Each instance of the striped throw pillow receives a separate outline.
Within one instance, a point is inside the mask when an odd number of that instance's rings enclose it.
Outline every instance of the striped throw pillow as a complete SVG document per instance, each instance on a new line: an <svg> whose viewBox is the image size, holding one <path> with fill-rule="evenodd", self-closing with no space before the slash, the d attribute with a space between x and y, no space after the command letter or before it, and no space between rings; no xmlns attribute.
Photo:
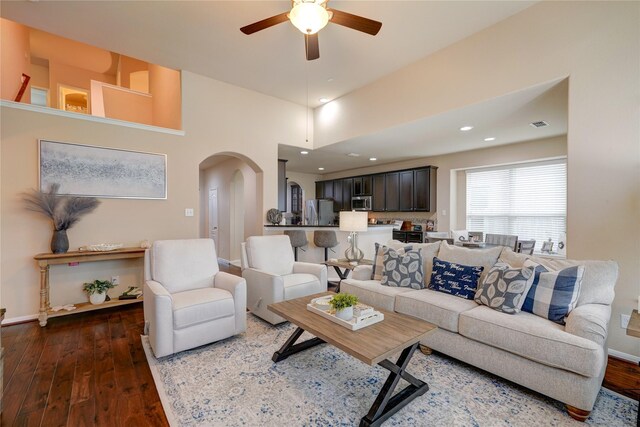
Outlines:
<svg viewBox="0 0 640 427"><path fill-rule="evenodd" d="M565 318L575 307L579 296L582 280L584 273L584 266L580 265L571 267L558 271L549 271L543 266L529 260L525 262L525 267L530 265L535 266L535 278L522 307L522 311L526 311L560 324L565 324Z"/></svg>

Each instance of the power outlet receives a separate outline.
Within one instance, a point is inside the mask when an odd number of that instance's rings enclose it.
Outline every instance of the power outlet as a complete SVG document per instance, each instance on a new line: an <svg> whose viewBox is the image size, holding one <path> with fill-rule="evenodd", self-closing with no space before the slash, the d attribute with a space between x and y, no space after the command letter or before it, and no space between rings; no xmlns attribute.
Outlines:
<svg viewBox="0 0 640 427"><path fill-rule="evenodd" d="M630 316L625 314L621 314L620 317L621 328L623 329L627 329L630 320Z"/></svg>
<svg viewBox="0 0 640 427"><path fill-rule="evenodd" d="M194 215L194 209L190 208L186 208L185 211L185 216L188 217L193 217Z"/></svg>
<svg viewBox="0 0 640 427"><path fill-rule="evenodd" d="M119 276L112 276L111 279L111 281L114 286L118 286L120 284L120 280Z"/></svg>

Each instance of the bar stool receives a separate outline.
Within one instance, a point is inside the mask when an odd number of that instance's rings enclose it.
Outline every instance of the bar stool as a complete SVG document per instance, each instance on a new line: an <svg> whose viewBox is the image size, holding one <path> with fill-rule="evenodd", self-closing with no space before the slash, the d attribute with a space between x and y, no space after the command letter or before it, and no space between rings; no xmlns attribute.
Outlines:
<svg viewBox="0 0 640 427"><path fill-rule="evenodd" d="M338 244L336 232L332 230L314 230L314 242L315 246L324 248L324 260L327 261L328 259L328 249L331 248L336 247Z"/></svg>
<svg viewBox="0 0 640 427"><path fill-rule="evenodd" d="M283 233L289 236L294 253L294 260L298 262L298 255L297 250L307 245L308 241L306 236L306 232L303 230L287 230Z"/></svg>

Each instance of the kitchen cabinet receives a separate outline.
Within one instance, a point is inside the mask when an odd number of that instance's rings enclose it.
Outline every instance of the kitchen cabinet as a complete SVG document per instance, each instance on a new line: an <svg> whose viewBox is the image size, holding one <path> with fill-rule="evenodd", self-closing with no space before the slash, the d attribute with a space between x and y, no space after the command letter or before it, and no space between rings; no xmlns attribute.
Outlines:
<svg viewBox="0 0 640 427"><path fill-rule="evenodd" d="M315 199L320 199L324 198L324 183L321 181L317 181L315 184Z"/></svg>
<svg viewBox="0 0 640 427"><path fill-rule="evenodd" d="M338 211L342 210L343 204L343 180L333 180L333 198L335 202L334 205L334 211L338 212Z"/></svg>
<svg viewBox="0 0 640 427"><path fill-rule="evenodd" d="M418 231L411 231L393 230L392 235L393 240L397 240L406 243L424 243L424 232Z"/></svg>
<svg viewBox="0 0 640 427"><path fill-rule="evenodd" d="M385 211L386 202L385 193L385 184L386 178L385 174L380 174L372 176L372 210L380 212L381 211Z"/></svg>
<svg viewBox="0 0 640 427"><path fill-rule="evenodd" d="M400 174L397 172L385 173L385 211L399 211L400 205Z"/></svg>
<svg viewBox="0 0 640 427"><path fill-rule="evenodd" d="M286 168L286 164L287 160L278 159L278 208L282 212L287 212L287 187Z"/></svg>
<svg viewBox="0 0 640 427"><path fill-rule="evenodd" d="M353 180L353 196L367 196L372 194L372 176L368 176L354 177Z"/></svg>
<svg viewBox="0 0 640 427"><path fill-rule="evenodd" d="M332 181L324 181L323 184L323 198L326 199L333 199L334 197L334 181L330 180Z"/></svg>
<svg viewBox="0 0 640 427"><path fill-rule="evenodd" d="M343 201L342 206L342 210L348 211L351 210L351 200L352 196L353 184L354 180L352 178L342 179L342 199Z"/></svg>
<svg viewBox="0 0 640 427"><path fill-rule="evenodd" d="M436 181L437 168L432 167L421 169L414 170L414 200L413 205L414 211L423 211L432 212L436 210L437 180Z"/></svg>
<svg viewBox="0 0 640 427"><path fill-rule="evenodd" d="M414 211L414 173L413 169L408 171L403 171L399 173L399 211Z"/></svg>

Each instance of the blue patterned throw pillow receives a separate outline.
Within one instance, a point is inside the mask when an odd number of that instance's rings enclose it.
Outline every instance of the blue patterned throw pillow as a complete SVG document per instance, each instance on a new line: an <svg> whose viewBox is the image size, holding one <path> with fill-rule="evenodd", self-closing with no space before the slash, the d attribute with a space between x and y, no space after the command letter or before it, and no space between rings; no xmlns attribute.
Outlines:
<svg viewBox="0 0 640 427"><path fill-rule="evenodd" d="M376 280L381 281L383 274L383 263L384 249L388 247L375 242L375 252L373 265L372 269L371 280ZM407 245L398 250L407 251L412 249L412 245Z"/></svg>
<svg viewBox="0 0 640 427"><path fill-rule="evenodd" d="M383 270L382 274L381 285L393 287L405 287L415 289L424 289L423 259L422 258L421 249L402 251L404 250L395 251L394 249L385 247L383 250Z"/></svg>
<svg viewBox="0 0 640 427"><path fill-rule="evenodd" d="M468 266L449 262L433 257L433 269L430 286L434 290L467 299L474 299L479 279L484 267L480 266Z"/></svg>
<svg viewBox="0 0 640 427"><path fill-rule="evenodd" d="M528 293L521 311L526 311L560 324L564 325L566 316L575 308L578 298L581 286L582 279L584 272L584 266L580 265L571 267L558 271L549 271L544 266L528 261L524 263L526 267L530 263L535 266L535 275L533 283Z"/></svg>

